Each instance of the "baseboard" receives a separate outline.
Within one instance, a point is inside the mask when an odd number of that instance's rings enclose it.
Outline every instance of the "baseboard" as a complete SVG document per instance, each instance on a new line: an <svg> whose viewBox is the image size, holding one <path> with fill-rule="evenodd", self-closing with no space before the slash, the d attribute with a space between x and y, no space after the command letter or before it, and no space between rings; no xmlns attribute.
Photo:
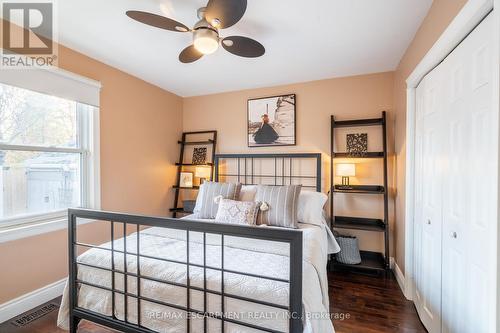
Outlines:
<svg viewBox="0 0 500 333"><path fill-rule="evenodd" d="M399 286L401 290L407 299L409 299L408 298L405 293L406 289L406 281L404 275L399 267L395 261L393 257L391 257L390 260L390 266L395 276Z"/></svg>
<svg viewBox="0 0 500 333"><path fill-rule="evenodd" d="M67 278L55 282L39 289L23 295L0 305L0 324L27 311L42 304L62 295L62 294Z"/></svg>

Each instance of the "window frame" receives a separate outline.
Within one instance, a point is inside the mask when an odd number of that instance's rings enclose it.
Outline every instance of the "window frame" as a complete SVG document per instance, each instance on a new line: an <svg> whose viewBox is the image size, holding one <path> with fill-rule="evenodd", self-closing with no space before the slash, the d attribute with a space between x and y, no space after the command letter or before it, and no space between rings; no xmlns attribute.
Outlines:
<svg viewBox="0 0 500 333"><path fill-rule="evenodd" d="M76 104L77 130L77 147L57 147L33 145L24 145L0 143L0 150L75 153L80 154L80 205L85 208L100 209L100 140L99 117L99 107L86 104L75 100ZM67 227L67 209L60 210L41 213L26 214L3 218L0 218L0 243L16 239L61 229Z"/></svg>

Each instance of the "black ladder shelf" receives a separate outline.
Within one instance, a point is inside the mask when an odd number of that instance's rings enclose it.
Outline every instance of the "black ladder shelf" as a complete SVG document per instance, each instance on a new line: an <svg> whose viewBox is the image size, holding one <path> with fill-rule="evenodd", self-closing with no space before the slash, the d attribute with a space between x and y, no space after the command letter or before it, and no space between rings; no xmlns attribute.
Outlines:
<svg viewBox="0 0 500 333"><path fill-rule="evenodd" d="M331 117L331 168L330 172L331 186L330 210L331 222L331 228L338 229L361 230L372 232L383 233L384 237L384 253L365 251L360 251L362 262L357 265L350 265L337 262L333 257L330 267L357 272L385 272L390 268L389 255L389 228L388 205L388 178L387 161L388 157L387 148L387 129L386 112L384 110L381 118L336 121L333 115ZM351 185L349 190L341 187L334 184L334 158L379 158L383 159L383 186L375 185ZM337 128L358 127L362 126L382 126L382 137L383 151L379 152L368 152L361 155L357 154L353 155L346 152L335 152L335 131ZM374 218L367 218L344 216L336 216L334 209L334 194L354 195L377 194L382 196L384 203L384 219Z"/></svg>
<svg viewBox="0 0 500 333"><path fill-rule="evenodd" d="M179 162L175 163L177 167L177 174L176 183L173 187L175 192L173 208L168 209L173 213L173 217L176 218L179 214L183 215L192 213L188 211L185 211L183 207L179 207L179 197L182 190L198 190L199 186L195 185L191 187L180 187L181 176L181 172L185 170L184 167L205 166L209 166L211 170L210 180L213 181L214 169L214 163L216 151L217 135L217 131L213 130L208 131L182 132L182 139L178 143L180 146L180 153ZM211 161L207 162L204 164L196 164L184 162L185 148L187 146L212 146L211 155ZM211 136L206 140L198 141L200 136L206 136ZM195 140L189 140L190 137L195 137Z"/></svg>

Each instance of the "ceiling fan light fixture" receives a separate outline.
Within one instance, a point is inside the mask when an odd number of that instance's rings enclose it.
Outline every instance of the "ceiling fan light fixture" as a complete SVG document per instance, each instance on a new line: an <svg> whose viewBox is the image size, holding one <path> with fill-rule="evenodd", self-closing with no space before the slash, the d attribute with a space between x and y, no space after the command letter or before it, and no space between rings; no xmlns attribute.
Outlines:
<svg viewBox="0 0 500 333"><path fill-rule="evenodd" d="M194 32L193 43L194 47L200 52L206 55L214 53L218 49L219 45L219 37L217 32L210 29L199 29Z"/></svg>
<svg viewBox="0 0 500 333"><path fill-rule="evenodd" d="M210 21L212 22L210 22L213 27L218 28L220 26L221 22L218 18L215 18Z"/></svg>
<svg viewBox="0 0 500 333"><path fill-rule="evenodd" d="M178 58L181 63L191 63L198 60L204 56L216 52L220 46L230 53L240 57L253 58L259 57L265 54L265 50L264 46L254 39L242 36L229 36L222 39L219 35L219 30L228 28L234 25L241 20L247 8L247 0L208 0L207 6L199 8L197 12L199 21L191 28L175 20L168 17L173 13L168 3L159 7L166 16L159 15L154 13L136 10L130 10L126 11L126 15L136 21L154 27L170 31L184 33L188 32L192 34L193 43L181 51Z"/></svg>

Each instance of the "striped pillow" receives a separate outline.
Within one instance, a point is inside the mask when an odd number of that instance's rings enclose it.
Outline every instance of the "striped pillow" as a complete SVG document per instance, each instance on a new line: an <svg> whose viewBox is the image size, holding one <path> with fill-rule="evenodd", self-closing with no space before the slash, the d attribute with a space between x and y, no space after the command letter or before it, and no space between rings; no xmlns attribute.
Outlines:
<svg viewBox="0 0 500 333"><path fill-rule="evenodd" d="M206 181L202 184L197 199L196 207L194 212L197 218L206 219L214 219L217 213L219 204L214 202L214 197L221 196L225 199L237 200L241 188L241 184L231 183L222 183Z"/></svg>
<svg viewBox="0 0 500 333"><path fill-rule="evenodd" d="M264 224L288 228L297 228L297 213L298 199L301 189L301 185L277 186L271 186L259 185L256 193L255 200L264 203L266 203L269 209L265 211L260 210L258 217L257 224Z"/></svg>

